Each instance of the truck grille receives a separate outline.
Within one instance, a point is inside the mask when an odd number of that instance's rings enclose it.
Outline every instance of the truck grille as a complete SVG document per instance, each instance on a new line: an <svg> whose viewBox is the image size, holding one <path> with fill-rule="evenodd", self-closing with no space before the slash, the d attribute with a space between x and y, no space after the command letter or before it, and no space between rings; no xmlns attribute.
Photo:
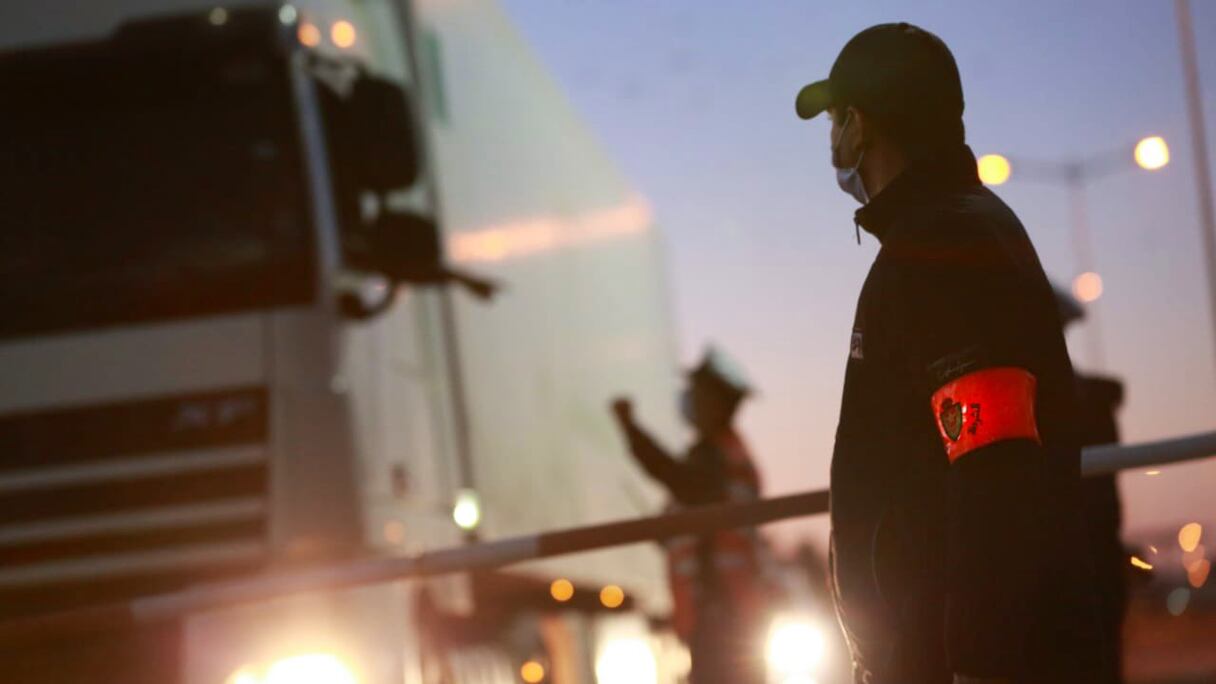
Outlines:
<svg viewBox="0 0 1216 684"><path fill-rule="evenodd" d="M188 583L254 569L265 561L269 478L267 397L264 389L255 387L0 416L0 617L10 617L178 588Z"/></svg>

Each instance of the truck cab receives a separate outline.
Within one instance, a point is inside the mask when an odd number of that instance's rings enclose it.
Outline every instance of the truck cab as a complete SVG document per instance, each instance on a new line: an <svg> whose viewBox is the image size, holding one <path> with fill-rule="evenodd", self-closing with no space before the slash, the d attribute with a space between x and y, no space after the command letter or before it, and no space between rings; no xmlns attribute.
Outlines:
<svg viewBox="0 0 1216 684"><path fill-rule="evenodd" d="M38 2L15 2L0 36L0 83L13 99L0 116L6 213L0 253L0 503L0 618L20 617L173 591L205 582L370 555L396 555L649 513L662 501L630 464L607 416L607 402L619 392L636 396L664 436L677 437L675 348L664 286L660 238L646 204L618 174L496 5L484 0L441 3L316 1L289 5L118 2L61 12L48 23ZM667 611L661 560L655 548L631 547L486 573L309 594L199 614L166 624L4 647L5 668L24 681L220 684L675 681L680 652L650 619ZM606 586L621 587L622 601L600 601Z"/></svg>

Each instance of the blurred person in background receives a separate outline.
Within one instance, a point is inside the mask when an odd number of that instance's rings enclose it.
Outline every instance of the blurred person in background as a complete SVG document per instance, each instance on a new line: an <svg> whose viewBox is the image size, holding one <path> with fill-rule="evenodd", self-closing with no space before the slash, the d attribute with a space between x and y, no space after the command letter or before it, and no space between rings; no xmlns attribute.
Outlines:
<svg viewBox="0 0 1216 684"><path fill-rule="evenodd" d="M1085 477L1082 484L1083 506L1091 557L1100 597L1100 615L1106 642L1107 679L1103 682L1118 684L1122 682L1122 629L1128 602L1129 555L1121 539L1122 512L1116 473ZM1119 443L1120 437L1116 414L1124 400L1124 385L1117 379L1078 372L1076 377L1079 412L1078 424L1083 447ZM1057 286L1055 292L1063 329L1085 318L1085 310L1068 292Z"/></svg>
<svg viewBox="0 0 1216 684"><path fill-rule="evenodd" d="M804 87L796 98L797 113L805 119L829 113L831 158L840 187L862 204L854 223L876 237L881 245L861 292L853 327L831 473L831 569L838 616L850 645L856 683L871 684L1073 683L1102 681L1102 642L1095 589L1083 537L1078 411L1074 378L1052 290L1026 232L1014 213L979 181L975 157L965 142L963 89L953 54L937 36L908 23L890 23L867 28L844 45L827 78Z"/></svg>
<svg viewBox="0 0 1216 684"><path fill-rule="evenodd" d="M764 684L764 671L760 645L766 604L761 574L762 546L753 529L726 529L700 537L678 537L665 542L674 608L673 620L676 632L690 648L692 661L691 684ZM636 420L630 400L623 398L613 401L613 412L636 462L671 494L670 509L713 504L750 502L760 498L760 478L749 451L733 424L739 407L752 391L737 366L719 351L710 348L699 365L688 374L688 384L681 397L681 414L696 434L683 459L672 457Z"/></svg>

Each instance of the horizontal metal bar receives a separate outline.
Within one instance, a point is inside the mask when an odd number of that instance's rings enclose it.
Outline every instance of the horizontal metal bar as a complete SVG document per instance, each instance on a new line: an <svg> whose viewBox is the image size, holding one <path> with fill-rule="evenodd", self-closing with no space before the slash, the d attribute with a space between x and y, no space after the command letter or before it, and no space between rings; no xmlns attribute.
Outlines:
<svg viewBox="0 0 1216 684"><path fill-rule="evenodd" d="M311 569L197 586L181 592L141 598L123 603L0 622L0 642L107 626L175 619L196 612L282 597L302 592L323 591L449 573L491 568L543 558L614 546L708 533L723 528L758 525L782 519L827 512L830 493L822 490L739 504L707 506L669 514L482 543L399 558L370 558ZM1098 447L1085 450L1083 467L1088 475L1108 472L1113 468L1164 464L1216 455L1216 431L1140 445Z"/></svg>
<svg viewBox="0 0 1216 684"><path fill-rule="evenodd" d="M1083 471L1085 475L1111 474L1118 471L1177 463L1205 458L1216 455L1216 432L1210 432L1133 445L1109 445L1085 448L1083 458Z"/></svg>

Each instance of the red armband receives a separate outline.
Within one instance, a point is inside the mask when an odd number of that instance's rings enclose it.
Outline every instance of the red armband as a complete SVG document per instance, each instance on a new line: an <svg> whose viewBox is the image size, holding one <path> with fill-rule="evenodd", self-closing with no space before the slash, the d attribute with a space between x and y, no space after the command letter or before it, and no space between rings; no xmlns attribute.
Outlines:
<svg viewBox="0 0 1216 684"><path fill-rule="evenodd" d="M936 421L950 463L970 452L997 442L1025 438L1041 444L1035 414L1036 378L1029 371L1014 367L998 367L971 372L944 385L933 394L932 405Z"/></svg>

